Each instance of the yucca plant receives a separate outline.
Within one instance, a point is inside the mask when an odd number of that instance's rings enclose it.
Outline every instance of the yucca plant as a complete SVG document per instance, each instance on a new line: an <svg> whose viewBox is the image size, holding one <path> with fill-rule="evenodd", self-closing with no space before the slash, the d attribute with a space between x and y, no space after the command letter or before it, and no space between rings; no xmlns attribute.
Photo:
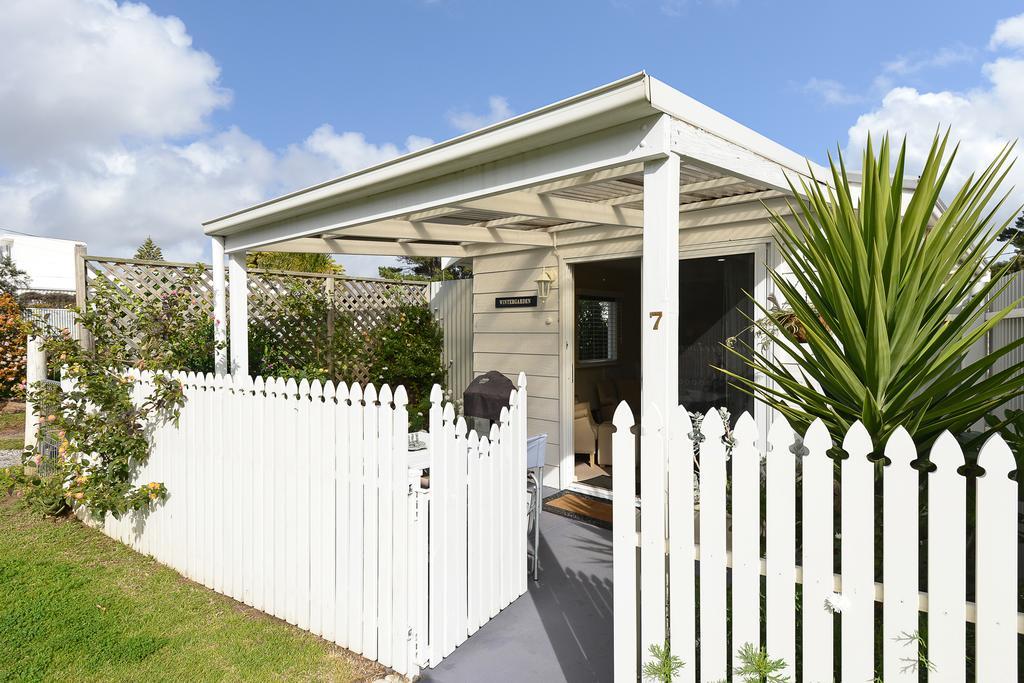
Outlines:
<svg viewBox="0 0 1024 683"><path fill-rule="evenodd" d="M831 183L803 179L793 190L792 218L770 212L778 247L793 276L771 271L769 275L803 330L800 341L789 329L773 324L768 310L753 325L796 361L794 372L767 348L731 348L771 382L761 383L728 372L737 385L780 412L801 432L816 418L822 419L838 442L855 420L861 420L879 449L899 424L905 426L921 448L927 448L944 429L959 435L1012 398L1024 393L1024 362L997 371L994 364L1024 342L1022 338L975 361L967 361L968 350L1020 302L1015 302L985 319L989 304L1003 289L998 277L986 280L986 270L999 255L991 252L994 240L1007 223L996 219L1008 195L999 190L1011 165L1009 144L982 173L970 177L944 208L939 200L957 150L946 156L948 135L936 135L911 198L904 203L905 141L892 165L888 135L876 153L869 138L863 157L863 174L859 197L851 185L842 155L830 159Z"/></svg>

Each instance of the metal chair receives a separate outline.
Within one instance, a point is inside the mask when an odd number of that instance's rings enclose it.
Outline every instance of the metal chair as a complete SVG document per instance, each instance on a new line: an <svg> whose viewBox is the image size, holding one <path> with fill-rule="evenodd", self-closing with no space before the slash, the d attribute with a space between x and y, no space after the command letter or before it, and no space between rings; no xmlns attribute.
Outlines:
<svg viewBox="0 0 1024 683"><path fill-rule="evenodd" d="M528 437L527 442L527 493L529 497L528 514L528 556L531 560L531 574L534 581L539 580L539 557L540 523L543 495L542 490L543 486L542 481L547 437L546 433Z"/></svg>

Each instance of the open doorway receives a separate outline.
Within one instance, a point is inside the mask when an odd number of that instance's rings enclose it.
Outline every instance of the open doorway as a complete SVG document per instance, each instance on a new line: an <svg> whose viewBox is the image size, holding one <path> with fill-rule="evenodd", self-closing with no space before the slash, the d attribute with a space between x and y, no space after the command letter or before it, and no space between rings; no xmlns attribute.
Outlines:
<svg viewBox="0 0 1024 683"><path fill-rule="evenodd" d="M620 401L626 401L636 415L640 411L641 341L640 313L641 299L641 258L629 258L581 263L573 266L574 298L574 327L573 482L588 488L598 489L592 493L610 492L613 462L612 443L612 416Z"/></svg>
<svg viewBox="0 0 1024 683"><path fill-rule="evenodd" d="M605 498L610 492L615 463L612 447L612 415L620 401L626 401L639 424L641 416L641 258L584 262L572 265L573 295L573 488ZM727 342L743 348L754 343L749 321L756 311L748 293L763 297L763 259L759 267L755 250L684 258L680 263L679 299L680 303L678 381L680 402L690 412L726 408L733 422L743 411L756 412L752 397L733 386L719 367L742 376L753 377L751 368L724 347Z"/></svg>

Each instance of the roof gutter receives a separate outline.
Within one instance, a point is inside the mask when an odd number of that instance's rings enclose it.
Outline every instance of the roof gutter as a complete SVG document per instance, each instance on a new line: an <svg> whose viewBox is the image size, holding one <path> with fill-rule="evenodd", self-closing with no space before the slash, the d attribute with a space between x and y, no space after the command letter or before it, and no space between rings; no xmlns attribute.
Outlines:
<svg viewBox="0 0 1024 683"><path fill-rule="evenodd" d="M582 135L659 112L651 104L651 80L644 71L564 100L345 176L301 190L204 222L204 233L214 235L227 235L311 212L342 202L456 172L554 142Z"/></svg>

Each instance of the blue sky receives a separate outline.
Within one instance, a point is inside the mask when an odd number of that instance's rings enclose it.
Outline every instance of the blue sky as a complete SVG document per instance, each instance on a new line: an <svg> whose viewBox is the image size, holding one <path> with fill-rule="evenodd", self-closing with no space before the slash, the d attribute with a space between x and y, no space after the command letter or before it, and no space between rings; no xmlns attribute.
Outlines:
<svg viewBox="0 0 1024 683"><path fill-rule="evenodd" d="M193 260L209 254L198 222L285 191L335 176L512 114L527 111L642 69L750 127L819 162L837 146L856 154L868 131L912 134L912 158L918 160L936 125L953 125L966 150L961 176L983 162L1005 141L1024 134L1024 9L1019 2L770 2L766 0L628 0L486 2L467 0L378 0L374 2L303 2L154 0L142 5L112 0L11 0L0 29L0 61L8 68L0 92L0 228L88 240L91 252L124 256L149 233L175 258ZM379 260L349 261L352 272L374 273Z"/></svg>
<svg viewBox="0 0 1024 683"><path fill-rule="evenodd" d="M378 0L374 2L271 2L159 0L148 4L159 12L183 18L197 47L213 55L222 69L221 81L234 92L234 105L215 114L218 125L236 124L272 147L288 145L326 121L339 130L360 130L372 141L393 141L414 133L440 140L455 133L446 116L455 111L487 112L489 96L504 96L513 112L527 111L642 69L703 102L794 149L820 160L826 148L846 143L847 131L866 104L879 95L874 84L890 62L927 60L943 49L956 52L957 59L908 74L898 81L924 89L961 89L973 86L995 20L1021 12L1020 2L777 2L750 0L672 3L661 0L628 0L486 2L477 0ZM849 96L842 105L823 103L820 92L806 86L815 79L844 84Z"/></svg>

